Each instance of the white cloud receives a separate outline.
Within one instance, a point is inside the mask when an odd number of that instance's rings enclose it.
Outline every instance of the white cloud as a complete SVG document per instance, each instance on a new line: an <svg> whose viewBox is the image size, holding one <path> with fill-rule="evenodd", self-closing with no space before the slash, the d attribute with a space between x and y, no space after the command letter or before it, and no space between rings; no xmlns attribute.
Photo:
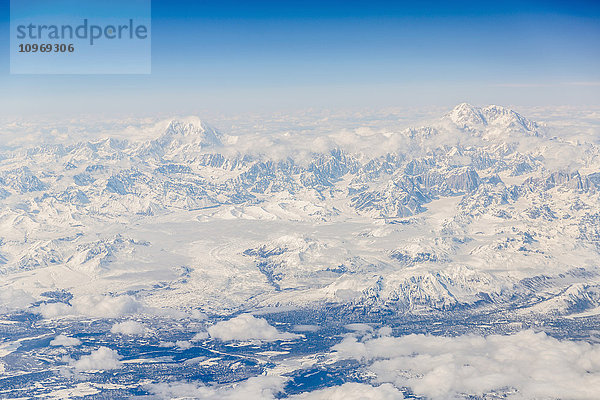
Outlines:
<svg viewBox="0 0 600 400"><path fill-rule="evenodd" d="M365 332L372 331L373 329L370 325L362 323L353 323L349 324L345 324L344 328L351 331L360 332Z"/></svg>
<svg viewBox="0 0 600 400"><path fill-rule="evenodd" d="M120 361L121 356L115 351L106 347L101 347L89 355L83 356L78 360L72 363L73 367L77 370L81 371L100 370L108 370L121 368L122 365Z"/></svg>
<svg viewBox="0 0 600 400"><path fill-rule="evenodd" d="M226 321L220 322L208 328L208 331L211 337L225 341L240 340L257 340L272 341L294 339L302 337L301 335L284 332L280 332L274 327L268 324L266 320L261 318L257 318L250 314L243 314Z"/></svg>
<svg viewBox="0 0 600 400"><path fill-rule="evenodd" d="M377 333L378 333L379 336L389 336L391 335L393 331L391 327L386 326L382 326L384 327L379 328Z"/></svg>
<svg viewBox="0 0 600 400"><path fill-rule="evenodd" d="M212 388L190 383L172 383L154 384L149 386L148 390L162 399L183 398L194 398L208 400L247 400L251 399L274 400L276 394L282 391L285 379L274 376L259 376L251 378L231 387Z"/></svg>
<svg viewBox="0 0 600 400"><path fill-rule="evenodd" d="M73 307L67 304L63 303L46 303L48 304L43 304L32 310L35 312L39 313L45 318L55 318L64 316L73 315L74 313Z"/></svg>
<svg viewBox="0 0 600 400"><path fill-rule="evenodd" d="M331 387L288 397L289 399L306 400L394 400L403 399L404 397L400 391L390 384L383 384L379 386L373 386L361 383L346 383L340 386Z"/></svg>
<svg viewBox="0 0 600 400"><path fill-rule="evenodd" d="M33 310L46 318L54 318L68 316L84 316L102 318L118 318L135 313L142 308L141 304L131 296L114 296L92 295L83 295L75 298L71 301L72 305L61 303L53 303L43 304Z"/></svg>
<svg viewBox="0 0 600 400"><path fill-rule="evenodd" d="M117 297L97 295L99 296L81 296L73 299L72 303L74 308L81 314L95 317L106 318L116 318L135 313L141 308L141 304L132 297L130 296L115 296Z"/></svg>
<svg viewBox="0 0 600 400"><path fill-rule="evenodd" d="M186 341L178 340L180 341L176 341L175 344L178 348L183 350L188 349L192 347L192 345L190 341Z"/></svg>
<svg viewBox="0 0 600 400"><path fill-rule="evenodd" d="M69 337L66 336L61 334L61 335L56 336L50 343L51 346L63 346L68 347L73 346L77 346L81 344L81 341L75 338Z"/></svg>
<svg viewBox="0 0 600 400"><path fill-rule="evenodd" d="M412 335L397 338L382 337L361 342L354 337L348 337L334 347L340 357L361 360L367 363L369 371L376 376L379 382L392 383L397 387L408 386L417 394L433 399L444 399L453 398L463 393L481 396L492 391L512 388L516 390L509 398L521 399L546 398L596 399L600 382L600 345L591 345L587 343L570 341L560 341L541 333L525 331L510 336L494 335L483 337L478 336L443 337Z"/></svg>
<svg viewBox="0 0 600 400"><path fill-rule="evenodd" d="M34 300L34 298L21 289L16 289L9 287L2 287L0 290L0 313L5 313L25 308L31 304Z"/></svg>
<svg viewBox="0 0 600 400"><path fill-rule="evenodd" d="M209 332L203 331L195 334L191 340L192 342L196 342L208 339L209 335L208 333Z"/></svg>
<svg viewBox="0 0 600 400"><path fill-rule="evenodd" d="M294 325L292 329L293 330L297 332L316 332L320 330L321 328L320 326L316 325L306 325L300 324L302 325Z"/></svg>
<svg viewBox="0 0 600 400"><path fill-rule="evenodd" d="M146 327L142 324L135 321L130 320L114 324L111 329L111 333L118 333L126 335L144 335L147 331Z"/></svg>
<svg viewBox="0 0 600 400"><path fill-rule="evenodd" d="M246 400L251 399L272 400L276 399L276 395L283 392L287 379L276 376L256 376L235 385L215 388L189 383L168 383L150 385L147 390L161 398L167 399L174 398L194 398L208 400ZM359 383L347 383L342 385L294 395L286 397L295 400L398 400L404 398L400 391L390 384L384 384L377 386Z"/></svg>

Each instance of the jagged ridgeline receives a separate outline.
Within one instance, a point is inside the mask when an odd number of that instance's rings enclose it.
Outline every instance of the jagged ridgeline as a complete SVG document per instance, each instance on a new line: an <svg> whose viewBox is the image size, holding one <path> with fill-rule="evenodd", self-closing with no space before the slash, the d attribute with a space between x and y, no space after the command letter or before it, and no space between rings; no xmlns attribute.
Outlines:
<svg viewBox="0 0 600 400"><path fill-rule="evenodd" d="M599 305L598 264L600 245L600 151L596 144L559 139L545 125L530 120L512 110L497 106L481 108L462 103L432 125L370 135L360 147L339 135L328 137L325 145L311 146L312 137L240 137L233 131L223 134L196 118L170 122L161 135L144 141L110 139L5 150L0 157L0 273L34 301L44 301L41 293L56 290L136 295L144 304L161 307L196 308L221 312L280 305L309 306L337 305L345 309L403 313L519 308L519 312L567 314ZM79 287L82 277L94 277L94 287ZM34 283L40 276L55 276L39 288ZM269 146L283 143L290 150L283 154ZM6 304L8 310L23 306Z"/></svg>

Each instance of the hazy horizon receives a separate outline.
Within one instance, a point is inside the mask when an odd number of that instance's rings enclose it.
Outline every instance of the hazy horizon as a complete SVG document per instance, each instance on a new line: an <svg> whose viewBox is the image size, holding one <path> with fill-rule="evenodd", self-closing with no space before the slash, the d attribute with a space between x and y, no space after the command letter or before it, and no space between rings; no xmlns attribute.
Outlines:
<svg viewBox="0 0 600 400"><path fill-rule="evenodd" d="M0 105L0 115L104 113L148 114L160 111L174 113L276 111L309 108L451 106L461 102L530 106L563 105L600 105L600 7L595 2L506 2L490 5L471 2L404 4L346 2L342 3L294 2L180 2L175 4L160 0L152 2L152 75L9 75L8 41L0 43L0 84L4 93ZM0 31L7 36L9 25L8 1L4 0Z"/></svg>

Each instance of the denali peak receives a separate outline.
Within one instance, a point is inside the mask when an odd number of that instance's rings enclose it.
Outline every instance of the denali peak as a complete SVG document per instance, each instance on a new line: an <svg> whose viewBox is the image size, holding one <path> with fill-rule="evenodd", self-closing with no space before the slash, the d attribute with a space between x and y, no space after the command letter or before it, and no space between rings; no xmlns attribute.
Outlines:
<svg viewBox="0 0 600 400"><path fill-rule="evenodd" d="M539 124L524 117L514 110L504 107L496 105L491 105L484 107L477 107L467 103L461 103L443 117L444 120L450 121L461 130L471 133L477 136L491 137L517 133L518 134L538 136L540 128Z"/></svg>
<svg viewBox="0 0 600 400"><path fill-rule="evenodd" d="M194 152L210 148L222 146L222 134L215 129L197 118L192 117L182 120L172 120L168 125L164 133L159 137L141 145L137 155L143 156L146 155L153 155L161 157L180 157L182 152Z"/></svg>

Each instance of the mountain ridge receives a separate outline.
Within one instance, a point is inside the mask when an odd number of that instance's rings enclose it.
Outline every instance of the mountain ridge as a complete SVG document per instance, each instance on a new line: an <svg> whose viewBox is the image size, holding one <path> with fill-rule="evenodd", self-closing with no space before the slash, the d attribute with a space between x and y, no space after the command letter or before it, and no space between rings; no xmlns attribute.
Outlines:
<svg viewBox="0 0 600 400"><path fill-rule="evenodd" d="M376 309L410 313L516 307L527 309L554 297L556 292L585 282L583 300L568 308L555 301L559 313L574 312L577 307L595 307L600 233L589 225L598 219L600 149L596 146L562 142L536 134L540 125L498 105L480 108L461 103L442 122L457 114L457 121L470 121L452 141L440 141L439 136L453 137L456 127L415 128L408 136L399 131L400 144L374 155L335 146L296 156L273 158L265 146L261 155L248 153L225 135L196 119L170 122L158 136L141 141L107 139L62 146L46 146L4 153L0 163L0 226L4 235L0 247L0 272L14 287L27 288L28 294L39 299L42 291L63 290L79 297L86 289L100 295L129 293L153 307L165 304L216 311L283 305L305 307L328 302L350 307L372 306ZM570 152L585 169L566 170L546 158L557 143ZM41 290L35 282L44 275L64 276ZM554 292L526 283L546 276ZM301 241L282 246L279 238L302 233ZM73 284L79 273L90 277L96 286ZM576 267L590 273L559 278ZM471 141L477 128L486 140ZM233 285L237 293L228 295L228 285ZM529 138L545 146L531 146ZM527 139L515 145L515 136ZM462 281L472 279L472 288Z"/></svg>

